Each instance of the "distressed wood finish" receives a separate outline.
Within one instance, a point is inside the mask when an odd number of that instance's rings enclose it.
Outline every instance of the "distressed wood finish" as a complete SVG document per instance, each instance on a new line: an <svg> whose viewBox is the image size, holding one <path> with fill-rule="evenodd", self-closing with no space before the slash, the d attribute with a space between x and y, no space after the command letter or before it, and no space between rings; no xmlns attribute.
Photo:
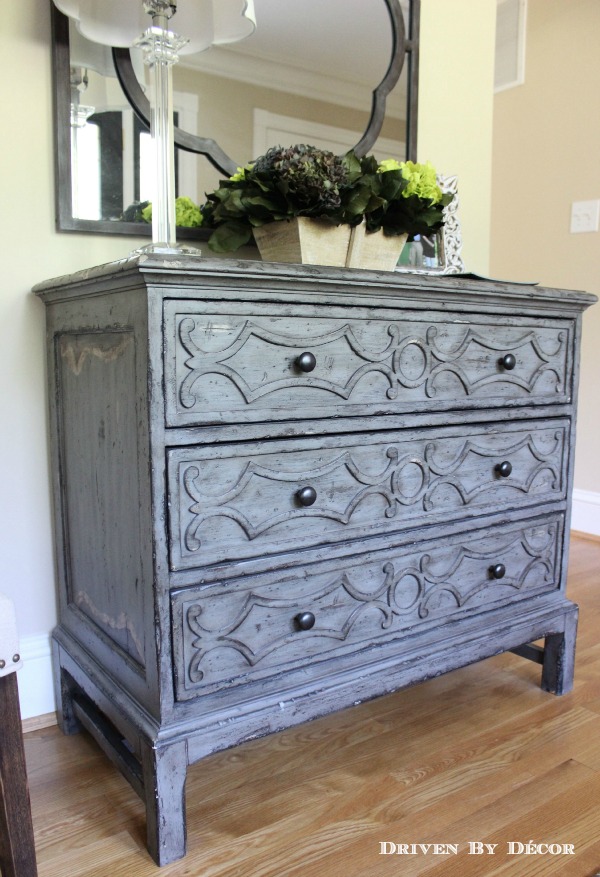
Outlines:
<svg viewBox="0 0 600 877"><path fill-rule="evenodd" d="M475 318L466 321L460 313L431 312L425 322L417 312L390 313L388 319L373 319L371 309L355 309L351 316L340 308L294 308L295 312L305 310L305 317L278 316L282 308L237 306L235 314L223 307L205 315L206 304L181 301L165 303L166 341L167 424L171 426L258 420L266 416L288 419L291 407L302 417L442 410L455 407L491 407L566 402L572 394L572 324L557 322L551 327L539 320L513 319L506 325ZM314 354L314 367L305 373L297 361L305 350Z"/></svg>
<svg viewBox="0 0 600 877"><path fill-rule="evenodd" d="M172 569L202 566L227 559L234 551L237 558L282 552L325 542L332 542L426 523L478 515L483 507L516 508L564 498L566 482L565 442L569 423L559 419L549 428L546 422L533 421L525 427L507 424L500 435L496 426L405 431L301 442L292 449L283 441L262 446L263 453L248 453L247 446L173 450L168 455L169 495ZM307 487L313 492L309 506L302 504L301 491ZM508 476L499 474L502 463L511 467Z"/></svg>
<svg viewBox="0 0 600 877"><path fill-rule="evenodd" d="M449 617L504 604L515 604L518 599L556 590L560 583L562 517L523 526L499 526L476 534L464 533L441 540L435 538L422 541L416 551L414 545L338 561L333 572L322 563L307 577L302 571L258 577L249 584L244 580L207 588L185 588L173 593L173 635L178 698L184 698L269 677L266 686L277 692L279 671L300 668L316 659L340 657L339 665L351 666L364 659L364 646L400 639L418 627L423 629ZM302 627L302 614L310 613L307 627Z"/></svg>
<svg viewBox="0 0 600 877"><path fill-rule="evenodd" d="M162 865L185 854L184 788L187 765L215 752L508 650L545 639L541 687L559 694L571 688L577 609L564 595L581 314L593 295L463 279L182 258L143 257L42 284L36 291L47 304L51 418L61 621L54 633L56 687L64 732L88 728L146 803L149 852Z"/></svg>

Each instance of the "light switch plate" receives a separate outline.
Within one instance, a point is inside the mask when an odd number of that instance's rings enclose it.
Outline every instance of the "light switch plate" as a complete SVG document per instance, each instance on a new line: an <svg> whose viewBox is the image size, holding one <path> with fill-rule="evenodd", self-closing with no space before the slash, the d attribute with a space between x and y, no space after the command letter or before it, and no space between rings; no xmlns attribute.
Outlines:
<svg viewBox="0 0 600 877"><path fill-rule="evenodd" d="M573 202L571 210L570 233L597 232L600 226L600 200L594 200Z"/></svg>

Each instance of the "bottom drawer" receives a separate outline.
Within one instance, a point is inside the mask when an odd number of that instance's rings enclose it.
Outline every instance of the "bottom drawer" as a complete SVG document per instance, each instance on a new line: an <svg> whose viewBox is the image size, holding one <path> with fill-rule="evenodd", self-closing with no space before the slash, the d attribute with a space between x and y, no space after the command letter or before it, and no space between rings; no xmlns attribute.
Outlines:
<svg viewBox="0 0 600 877"><path fill-rule="evenodd" d="M545 519L435 537L388 550L374 552L219 585L187 588L172 593L176 698L183 700L256 680L363 649L407 635L411 629L465 613L473 613L559 588L562 550L563 517L558 515Z"/></svg>

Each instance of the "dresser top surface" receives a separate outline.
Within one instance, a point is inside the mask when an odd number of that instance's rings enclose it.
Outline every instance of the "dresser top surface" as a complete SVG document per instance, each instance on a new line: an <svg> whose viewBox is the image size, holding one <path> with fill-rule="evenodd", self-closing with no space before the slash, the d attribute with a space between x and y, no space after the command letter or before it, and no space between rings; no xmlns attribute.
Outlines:
<svg viewBox="0 0 600 877"><path fill-rule="evenodd" d="M475 275L441 275L405 272L378 272L359 269L343 269L323 266L274 263L246 260L208 258L176 255L143 255L92 267L71 274L41 282L32 291L48 303L92 294L118 292L141 287L159 289L172 298L175 286L179 297L203 295L218 290L220 296L228 297L227 292L242 289L253 297L277 299L280 293L299 293L312 299L340 301L340 295L349 304L383 301L412 303L421 297L430 305L443 303L446 308L458 303L484 306L489 300L511 302L517 310L544 307L554 311L581 311L597 301L597 296L586 292L543 287L538 285L486 279Z"/></svg>

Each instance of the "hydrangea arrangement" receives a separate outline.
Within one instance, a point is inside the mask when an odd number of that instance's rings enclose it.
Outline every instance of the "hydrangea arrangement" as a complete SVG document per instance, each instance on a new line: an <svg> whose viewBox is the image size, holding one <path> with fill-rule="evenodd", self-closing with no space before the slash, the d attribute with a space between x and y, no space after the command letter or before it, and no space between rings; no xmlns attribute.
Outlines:
<svg viewBox="0 0 600 877"><path fill-rule="evenodd" d="M300 216L316 217L337 224L357 225L364 220L368 234L380 230L389 235L413 235L437 231L443 224L443 210L453 197L443 193L437 183L435 170L430 163L398 162L391 158L378 163L374 156L359 158L352 150L342 157L309 145L300 144L289 148L275 147L225 180L209 195L202 211L202 226L213 229L208 245L215 252L231 252L251 240L253 228L272 222Z"/></svg>

